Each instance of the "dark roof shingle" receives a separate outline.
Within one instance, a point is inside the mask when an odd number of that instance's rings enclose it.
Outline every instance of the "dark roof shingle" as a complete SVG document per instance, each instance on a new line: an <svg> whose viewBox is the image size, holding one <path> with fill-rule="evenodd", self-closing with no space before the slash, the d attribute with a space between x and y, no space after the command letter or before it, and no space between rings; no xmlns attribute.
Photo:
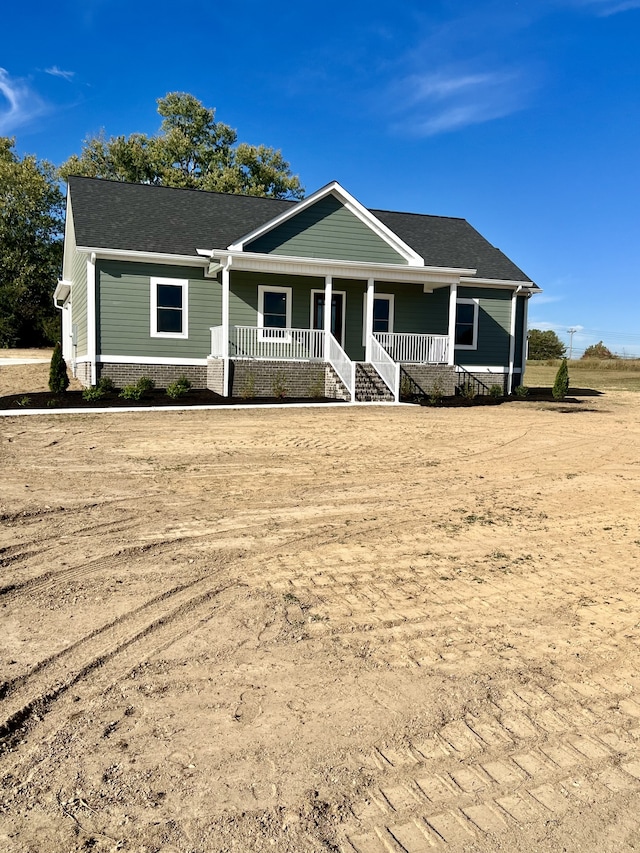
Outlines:
<svg viewBox="0 0 640 853"><path fill-rule="evenodd" d="M72 176L69 183L77 246L193 256L200 249L224 248L297 204L293 201L136 184ZM463 219L387 211L371 210L374 215L424 258L426 265L477 269L477 277L528 282L528 277L499 250L494 247Z"/></svg>

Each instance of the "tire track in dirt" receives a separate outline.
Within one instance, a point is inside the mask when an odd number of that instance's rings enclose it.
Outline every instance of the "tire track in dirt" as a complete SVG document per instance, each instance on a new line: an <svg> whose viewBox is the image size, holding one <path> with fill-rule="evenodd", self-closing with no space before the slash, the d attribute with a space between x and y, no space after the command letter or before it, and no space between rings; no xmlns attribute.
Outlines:
<svg viewBox="0 0 640 853"><path fill-rule="evenodd" d="M544 686L529 684L525 689L508 691L480 714L469 714L436 730L426 739L410 742L398 749L377 746L369 753L352 755L352 766L366 769L372 781L364 798L352 805L354 821L342 827L345 853L419 853L436 848L468 844L483 837L521 830L524 825L559 820L569 809L595 802L602 804L640 792L640 768L638 741L640 737L640 693L627 700L626 713L612 726L604 715L597 717L584 708L579 693L561 687L562 703Z"/></svg>

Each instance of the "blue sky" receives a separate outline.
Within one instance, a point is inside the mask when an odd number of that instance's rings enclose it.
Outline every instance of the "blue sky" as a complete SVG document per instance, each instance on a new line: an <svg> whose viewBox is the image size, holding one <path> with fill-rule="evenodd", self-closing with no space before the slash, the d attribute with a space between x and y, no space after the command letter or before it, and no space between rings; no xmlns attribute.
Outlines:
<svg viewBox="0 0 640 853"><path fill-rule="evenodd" d="M568 342L567 327L575 327L574 354L600 338L615 352L640 355L640 301L638 294L640 255L640 0L425 1L327 0L322 4L247 0L241 4L194 1L181 7L163 0L61 0L56 4L37 2L6 5L0 43L0 134L16 136L18 150L59 164L81 148L82 139L103 129L110 135L157 131L156 99L171 91L187 91L217 110L217 118L237 128L240 140L280 148L309 193L335 179L368 207L464 217L511 258L545 291L530 304L530 327L554 329Z"/></svg>

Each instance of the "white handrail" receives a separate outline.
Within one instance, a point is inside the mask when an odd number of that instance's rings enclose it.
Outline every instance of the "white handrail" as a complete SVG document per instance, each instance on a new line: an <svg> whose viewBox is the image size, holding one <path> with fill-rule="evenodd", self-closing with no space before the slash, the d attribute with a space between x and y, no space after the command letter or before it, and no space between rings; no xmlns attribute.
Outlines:
<svg viewBox="0 0 640 853"><path fill-rule="evenodd" d="M327 359L346 388L350 396L352 402L355 398L355 371L353 363L332 333L329 337L329 343Z"/></svg>
<svg viewBox="0 0 640 853"><path fill-rule="evenodd" d="M323 330L287 328L263 328L248 326L235 326L230 329L230 357L238 359L293 360L311 360L324 361L324 334Z"/></svg>
<svg viewBox="0 0 640 853"><path fill-rule="evenodd" d="M399 363L444 364L448 363L448 355L449 339L447 335L440 335L393 333L378 333L374 334L375 339L381 344L394 361Z"/></svg>
<svg viewBox="0 0 640 853"><path fill-rule="evenodd" d="M394 396L394 401L399 403L400 368L400 364L395 362L389 354L374 336L370 336L370 362L371 364Z"/></svg>
<svg viewBox="0 0 640 853"><path fill-rule="evenodd" d="M224 327L222 326L210 327L211 337L211 356L219 358L225 356L224 337Z"/></svg>

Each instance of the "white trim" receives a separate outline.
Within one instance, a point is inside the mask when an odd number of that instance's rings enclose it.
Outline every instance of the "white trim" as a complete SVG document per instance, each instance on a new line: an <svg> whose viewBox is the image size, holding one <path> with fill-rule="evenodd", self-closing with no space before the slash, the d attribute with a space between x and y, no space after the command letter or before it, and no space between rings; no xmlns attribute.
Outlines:
<svg viewBox="0 0 640 853"><path fill-rule="evenodd" d="M324 336L325 340L324 344L325 358L330 359L332 333L331 328L332 291L333 284L331 275L325 276L325 285L324 292L325 296L324 311Z"/></svg>
<svg viewBox="0 0 640 853"><path fill-rule="evenodd" d="M340 291L332 289L332 295L342 295L343 299L342 325L341 333L344 349L344 344L346 332L346 300L347 296L346 291ZM310 311L310 329L315 329L313 324L315 319L314 308L314 295L319 294L325 296L325 289L319 288L315 288L310 291L311 296Z"/></svg>
<svg viewBox="0 0 640 853"><path fill-rule="evenodd" d="M97 258L104 259L127 260L136 261L164 263L170 265L174 265L208 267L208 258L203 258L196 255L188 255L184 256L175 254L150 252L92 247L78 246L76 248L78 252L88 254L94 254Z"/></svg>
<svg viewBox="0 0 640 853"><path fill-rule="evenodd" d="M507 389L508 394L512 393L514 367L515 349L516 314L518 293L522 290L518 287L513 293L511 300L510 335L509 358L509 371Z"/></svg>
<svg viewBox="0 0 640 853"><path fill-rule="evenodd" d="M135 356L130 356L102 354L96 358L98 363L133 364L150 364L188 366L207 366L207 358L187 358L165 357ZM77 359L77 363L82 363L89 360L82 357Z"/></svg>
<svg viewBox="0 0 640 853"><path fill-rule="evenodd" d="M264 296L265 292L286 293L285 314L286 321L285 328L289 330L292 326L291 317L292 319L292 293L293 289L290 285L288 287L272 285L258 285L258 298L257 325L258 329L276 329L279 327L265 327L264 322ZM264 334L258 333L258 340L272 340L272 337L266 338ZM288 340L287 336L283 335L282 341Z"/></svg>
<svg viewBox="0 0 640 853"><path fill-rule="evenodd" d="M336 198L365 225L388 244L410 264L424 266L424 259L395 233L385 225L340 185L337 181L333 181L271 220L255 229L229 246L229 250L243 250L246 244L252 242L300 213L323 198L332 195Z"/></svg>
<svg viewBox="0 0 640 853"><path fill-rule="evenodd" d="M72 282L67 280L58 280L54 292L53 299L55 307L60 308L61 309L70 296L72 286Z"/></svg>
<svg viewBox="0 0 640 853"><path fill-rule="evenodd" d="M455 362L455 335L457 304L457 283L452 283L450 287L448 322L448 365L452 366Z"/></svg>
<svg viewBox="0 0 640 853"><path fill-rule="evenodd" d="M523 384L524 377L526 369L526 363L528 352L528 309L529 297L528 295L524 297L523 318L523 334L522 347L521 370L521 384Z"/></svg>
<svg viewBox="0 0 640 853"><path fill-rule="evenodd" d="M494 288L505 288L509 289L520 288L526 288L531 289L535 293L542 292L540 288L532 282L527 280L520 281L470 277L463 275L460 280L461 285L466 286L470 285Z"/></svg>
<svg viewBox="0 0 640 853"><path fill-rule="evenodd" d="M456 309L459 304L470 304L474 306L473 331L473 337L472 344L455 344L455 328L454 331L454 343L455 349L460 351L469 350L477 350L478 344L479 307L479 298L477 297L470 298L464 297L456 297ZM457 327L457 309L456 314L455 326Z"/></svg>
<svg viewBox="0 0 640 853"><path fill-rule="evenodd" d="M475 365L464 365L460 364L455 366L456 372L460 373L464 372L496 374L508 374L509 370L508 366L497 366Z"/></svg>
<svg viewBox="0 0 640 853"><path fill-rule="evenodd" d="M71 278L72 272L72 243L75 243L75 234L73 216L70 193L70 189L68 186L67 190L66 207L64 236L63 257L62 276L63 280Z"/></svg>
<svg viewBox="0 0 640 853"><path fill-rule="evenodd" d="M188 302L189 303L188 295L189 279L176 279L164 277L150 277L150 336L153 338L188 339L189 333ZM182 332L174 332L158 331L157 326L157 312L158 308L157 299L158 286L164 285L181 287L182 301L181 309L175 309L181 311Z"/></svg>
<svg viewBox="0 0 640 853"><path fill-rule="evenodd" d="M365 355L365 360L368 364L372 358L371 347L371 341L373 334L373 304L375 296L375 280L371 278L367 280L367 287L364 299L364 335Z"/></svg>
<svg viewBox="0 0 640 853"><path fill-rule="evenodd" d="M87 327L87 354L90 365L90 383L93 387L97 382L96 360L97 354L97 333L96 302L96 258L95 254L91 254L87 259L87 313L86 317Z"/></svg>

